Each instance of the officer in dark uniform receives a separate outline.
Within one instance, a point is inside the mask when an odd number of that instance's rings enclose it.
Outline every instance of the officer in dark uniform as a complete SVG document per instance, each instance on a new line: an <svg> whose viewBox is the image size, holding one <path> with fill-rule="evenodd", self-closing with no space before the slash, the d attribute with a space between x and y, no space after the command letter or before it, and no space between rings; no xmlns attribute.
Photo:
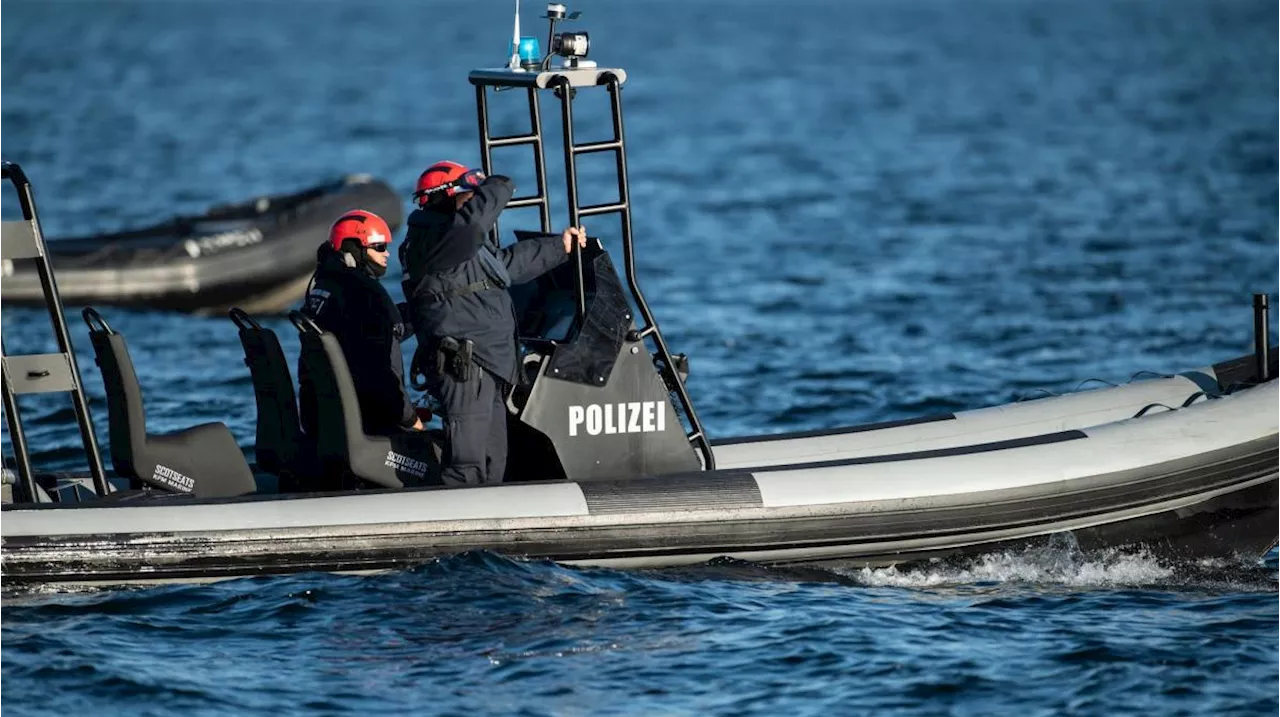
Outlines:
<svg viewBox="0 0 1280 717"><path fill-rule="evenodd" d="M388 435L399 430L423 430L423 425L405 391L401 341L409 332L401 312L379 280L386 270L392 233L385 221L371 212L356 209L343 215L331 227L329 238L318 250L316 269L302 309L322 330L334 334L342 348L358 395L365 433L371 435ZM304 429L314 435L316 423L316 402L309 380L301 380L300 411ZM300 361L299 374L305 373Z"/></svg>
<svg viewBox="0 0 1280 717"><path fill-rule="evenodd" d="M441 403L446 435L442 464L445 483L473 485L503 481L507 457L506 397L517 378L518 358L516 315L508 287L531 280L564 262L575 241L585 247L587 237L581 227L571 227L558 236L524 240L503 249L488 237L500 213L513 196L514 187L509 177L489 176L454 162L439 162L421 173L414 196L419 207L407 219L408 232L399 253L405 274L404 289L428 379L428 389Z"/></svg>

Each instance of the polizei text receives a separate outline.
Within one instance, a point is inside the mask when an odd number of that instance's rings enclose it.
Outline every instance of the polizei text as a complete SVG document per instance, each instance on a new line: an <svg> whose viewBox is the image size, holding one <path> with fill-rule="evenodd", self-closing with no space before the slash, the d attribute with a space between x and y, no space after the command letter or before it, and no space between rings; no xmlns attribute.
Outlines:
<svg viewBox="0 0 1280 717"><path fill-rule="evenodd" d="M578 436L581 429L590 436L650 432L660 432L666 429L666 413L664 403L656 401L577 405L569 405L568 412L570 437Z"/></svg>

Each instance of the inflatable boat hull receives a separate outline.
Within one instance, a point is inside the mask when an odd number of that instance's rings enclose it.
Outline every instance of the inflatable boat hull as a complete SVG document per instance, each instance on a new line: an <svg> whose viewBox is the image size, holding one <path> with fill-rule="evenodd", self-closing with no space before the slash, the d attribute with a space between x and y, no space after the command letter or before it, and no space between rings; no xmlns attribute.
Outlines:
<svg viewBox="0 0 1280 717"><path fill-rule="evenodd" d="M333 221L345 211L361 207L383 216L394 230L402 220L402 201L387 184L361 175L354 175L292 194L266 197L215 209L200 217L180 217L152 227L117 234L47 241L47 245L64 306L107 305L221 314L234 305L252 313L278 313L298 305L315 266L316 251ZM0 289L5 305L43 306L45 301L33 262L5 261Z"/></svg>
<svg viewBox="0 0 1280 717"><path fill-rule="evenodd" d="M548 482L448 489L418 489L304 496L254 496L214 501L162 496L137 504L23 507L4 511L4 584L106 584L193 581L306 571L371 571L413 566L439 555L479 549L587 565L649 567L689 564L723 556L774 564L815 563L878 566L996 550L1070 532L1084 550L1129 546L1180 558L1260 556L1275 542L1277 531L1277 389L1274 382L1221 398L1092 427L955 447L620 481Z"/></svg>

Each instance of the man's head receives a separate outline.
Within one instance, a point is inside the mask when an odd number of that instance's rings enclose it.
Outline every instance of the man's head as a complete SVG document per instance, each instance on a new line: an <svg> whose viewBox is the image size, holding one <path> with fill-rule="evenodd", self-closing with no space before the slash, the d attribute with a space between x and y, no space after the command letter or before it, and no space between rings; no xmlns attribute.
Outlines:
<svg viewBox="0 0 1280 717"><path fill-rule="evenodd" d="M469 169L460 163L450 161L441 161L427 168L419 177L413 197L420 208L448 208L456 210L468 201L486 177L480 170Z"/></svg>
<svg viewBox="0 0 1280 717"><path fill-rule="evenodd" d="M375 275L380 276L386 271L389 253L389 246L392 240L391 231L386 222L376 214L362 210L353 210L344 214L331 226L328 243L335 251L344 254L344 261L353 268L362 264L369 267Z"/></svg>

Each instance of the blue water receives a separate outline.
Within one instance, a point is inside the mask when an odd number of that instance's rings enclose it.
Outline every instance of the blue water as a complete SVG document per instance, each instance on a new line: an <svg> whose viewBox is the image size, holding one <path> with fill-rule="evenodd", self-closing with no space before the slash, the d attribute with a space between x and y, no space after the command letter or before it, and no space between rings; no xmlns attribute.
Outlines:
<svg viewBox="0 0 1280 717"><path fill-rule="evenodd" d="M818 428L999 404L1039 390L1066 391L1093 377L1119 383L1140 371L1178 372L1250 351L1250 293L1277 291L1277 12L1275 2L1170 0L813 0L789 3L592 0L583 6L597 61L622 65L640 280L670 346L692 356L691 393L712 436ZM1 685L11 714L547 714L1274 715L1280 706L1276 559L1168 566L1144 555L1079 556L1067 537L1052 549L900 571L785 571L733 563L671 571L627 573L521 562L484 554L451 557L412 571L365 577L311 575L101 593L4 597ZM3 154L28 170L50 237L112 230L356 171L382 176L407 194L419 170L439 158L478 161L469 68L500 62L509 34L508 2L5 3L0 58ZM111 309L107 318L129 338L153 431L222 419L251 454L254 415L252 389L230 321ZM37 467L82 469L64 398L22 403ZM37 311L5 310L5 347L14 352L48 350L47 325ZM83 329L74 331L100 437L106 437L105 406ZM610 200L607 157L583 158L584 204ZM606 101L583 92L578 103L581 140L607 133ZM494 98L498 133L520 130L519 96ZM508 150L497 163L529 186L523 150ZM617 226L601 219L587 225L612 243ZM536 223L517 212L505 229ZM293 355L293 332L274 322Z"/></svg>

